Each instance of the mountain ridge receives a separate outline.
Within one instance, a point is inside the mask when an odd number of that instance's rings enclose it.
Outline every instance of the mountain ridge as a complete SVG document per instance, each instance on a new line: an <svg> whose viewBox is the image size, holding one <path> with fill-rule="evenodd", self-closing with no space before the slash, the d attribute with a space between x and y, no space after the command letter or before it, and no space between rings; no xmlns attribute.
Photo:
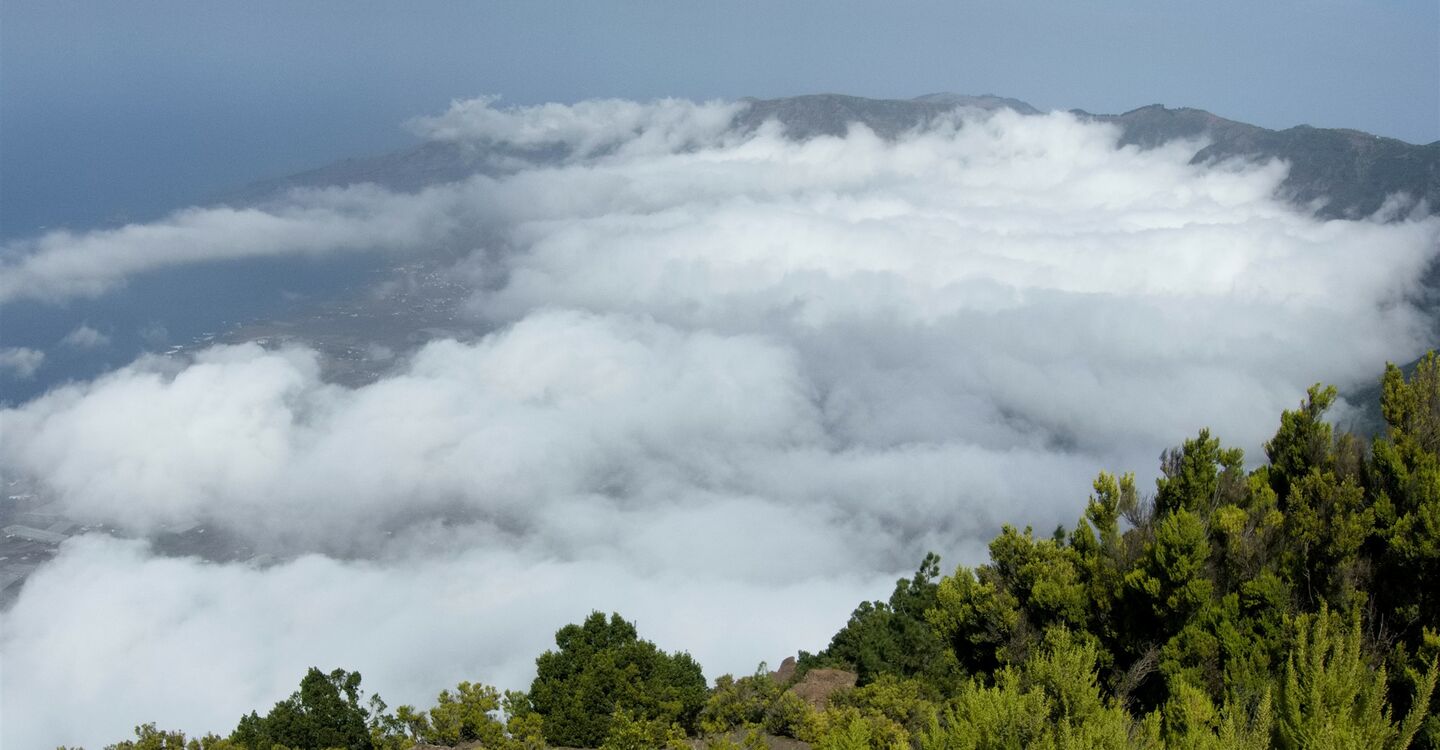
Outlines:
<svg viewBox="0 0 1440 750"><path fill-rule="evenodd" d="M1203 164L1238 158L1283 159L1291 167L1278 196L1325 219L1353 219L1376 215L1393 196L1406 196L1387 218L1398 218L1410 212L1434 213L1440 210L1440 140L1423 146L1347 128L1319 128L1302 124L1279 131L1229 119L1201 109L1150 104L1119 114L1098 114L1078 109L1068 111L1082 120L1114 124L1122 130L1117 145L1151 148L1180 139L1203 139L1209 142L1195 153L1190 163ZM1029 117L1046 113L1021 100L989 94L975 96L939 91L909 99L879 99L829 93L767 99L743 98L746 107L735 116L732 127L746 133L773 119L785 126L787 136L797 139L843 135L851 123L863 124L882 137L890 139L959 107L990 111L1008 109ZM413 147L376 156L351 158L270 180L259 181L220 198L219 202L247 204L262 201L292 188L341 186L368 182L405 193L479 174L504 174L494 161L453 142L429 141ZM491 155L546 159L564 155L562 151L508 153L505 146L491 147Z"/></svg>

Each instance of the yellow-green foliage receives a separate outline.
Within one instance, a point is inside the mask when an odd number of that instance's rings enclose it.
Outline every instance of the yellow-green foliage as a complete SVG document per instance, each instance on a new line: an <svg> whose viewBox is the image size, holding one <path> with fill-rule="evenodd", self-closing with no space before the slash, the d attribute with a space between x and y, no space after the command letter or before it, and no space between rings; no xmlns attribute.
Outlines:
<svg viewBox="0 0 1440 750"><path fill-rule="evenodd" d="M106 750L237 750L237 746L229 740L212 734L188 740L182 732L158 730L153 722L135 727L134 732L136 736L134 740L127 740L106 746Z"/></svg>
<svg viewBox="0 0 1440 750"><path fill-rule="evenodd" d="M462 742L479 741L486 747L500 747L506 740L504 727L493 714L500 709L499 694L495 688L477 683L461 682L453 693L443 689L437 698L437 705L429 710L430 728L425 740L433 744L454 745Z"/></svg>
<svg viewBox="0 0 1440 750"><path fill-rule="evenodd" d="M909 748L914 735L925 728L937 710L928 684L920 679L903 679L890 675L882 675L879 679L863 687L838 693L831 698L831 704L824 712L813 714L801 737L817 744L850 742L863 735L868 748Z"/></svg>
<svg viewBox="0 0 1440 750"><path fill-rule="evenodd" d="M1042 645L1022 667L1006 667L999 672L992 686L977 678L962 686L943 713L933 718L918 739L921 750L986 750L990 748L1125 748L1130 734L1130 718L1117 704L1103 697L1097 684L1095 646L1058 625L1047 632Z"/></svg>
<svg viewBox="0 0 1440 750"><path fill-rule="evenodd" d="M937 606L926 613L927 620L951 648L965 668L973 672L988 672L1010 661L1013 643L1023 634L1023 618L1018 601L993 567L985 566L978 569L959 567L953 575L942 578L937 591Z"/></svg>
<svg viewBox="0 0 1440 750"><path fill-rule="evenodd" d="M510 747L514 750L541 750L547 746L544 739L542 717L534 711L524 691L506 690L503 695L502 706L507 719L506 730L510 740Z"/></svg>
<svg viewBox="0 0 1440 750"><path fill-rule="evenodd" d="M736 727L759 722L780 691L768 675L758 671L755 675L738 679L728 674L719 677L699 715L699 728L706 734L720 733Z"/></svg>
<svg viewBox="0 0 1440 750"><path fill-rule="evenodd" d="M1268 692L1263 694L1252 711L1231 703L1217 709L1206 692L1182 681L1174 686L1170 700L1163 709L1163 746L1172 750L1265 750L1270 747L1273 725L1271 698ZM1161 738L1157 730L1151 738L1159 745Z"/></svg>
<svg viewBox="0 0 1440 750"><path fill-rule="evenodd" d="M629 711L621 709L615 711L611 718L609 733L599 750L657 750L661 748L672 748L676 750L689 750L684 730L677 724L668 724L660 720L642 718Z"/></svg>
<svg viewBox="0 0 1440 750"><path fill-rule="evenodd" d="M1348 623L1324 607L1315 615L1298 615L1294 620L1295 640L1280 687L1278 736L1281 747L1309 750L1352 748L1383 750L1405 750L1422 724L1437 677L1433 663L1414 696L1415 709L1398 725L1393 722L1385 694L1386 680L1385 667L1371 668L1363 648L1360 616L1357 610Z"/></svg>
<svg viewBox="0 0 1440 750"><path fill-rule="evenodd" d="M1059 627L1047 633L1042 647L1024 666L1003 668L990 685L977 678L962 686L943 712L931 716L928 726L916 735L919 750L975 750L1024 749L1049 750L1175 748L1179 750L1260 750L1269 746L1271 721L1268 696L1251 712L1226 706L1218 711L1203 690L1182 684L1164 709L1139 722L1098 687L1095 666L1095 646Z"/></svg>
<svg viewBox="0 0 1440 750"><path fill-rule="evenodd" d="M1397 620L1440 629L1440 587L1434 583L1440 574L1440 359L1433 351L1420 361L1408 381L1398 367L1388 366L1382 382L1382 411L1388 426L1388 435L1374 442L1369 468L1378 524L1383 529L1388 547L1382 561L1383 573L1378 579L1382 593L1392 593L1394 616Z"/></svg>
<svg viewBox="0 0 1440 750"><path fill-rule="evenodd" d="M1155 529L1155 539L1147 549L1140 566L1125 576L1128 592L1151 609L1158 622L1173 626L1181 624L1208 602L1213 592L1213 583L1206 575L1211 548L1205 523L1196 513L1182 507L1160 519Z"/></svg>
<svg viewBox="0 0 1440 750"><path fill-rule="evenodd" d="M774 735L796 737L805 725L812 710L801 698L785 690L771 678L762 663L754 675L737 679L730 675L724 675L716 680L716 684L700 714L699 727L703 734L717 734L736 728L757 728Z"/></svg>
<svg viewBox="0 0 1440 750"><path fill-rule="evenodd" d="M893 727L882 727L877 731L875 719L863 716L856 710L852 708L827 713L823 718L812 741L815 750L903 750L907 747L902 738L893 732Z"/></svg>

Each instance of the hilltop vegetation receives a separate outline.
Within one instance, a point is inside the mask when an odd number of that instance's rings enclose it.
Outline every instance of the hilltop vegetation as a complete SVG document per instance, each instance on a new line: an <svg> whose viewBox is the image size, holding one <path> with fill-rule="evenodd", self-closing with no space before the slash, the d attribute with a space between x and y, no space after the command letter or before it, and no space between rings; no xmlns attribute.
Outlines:
<svg viewBox="0 0 1440 750"><path fill-rule="evenodd" d="M1440 361L1432 352L1407 376L1391 365L1381 381L1380 400L1387 431L1368 443L1323 421L1336 389L1314 386L1296 410L1284 412L1260 467L1246 472L1243 453L1204 431L1163 454L1156 491L1142 494L1131 474L1100 474L1074 527L1047 534L1006 526L990 545L990 562L942 574L938 556L927 556L913 577L900 580L888 600L862 603L822 652L800 654L797 672L782 683L763 669L744 677L721 676L712 689L689 654L664 652L618 615L595 614L556 633L556 648L537 658L537 677L528 692L505 692L468 681L442 693L427 711L363 698L358 672L310 670L295 694L262 714L247 714L229 735L192 739L145 724L115 750L403 750L422 743L522 750L550 746L630 748L763 746L776 738L792 738L822 750L1042 748L1438 748L1440 741L1434 691L1440 650ZM836 693L818 710L787 687L820 667L855 671L858 687Z"/></svg>

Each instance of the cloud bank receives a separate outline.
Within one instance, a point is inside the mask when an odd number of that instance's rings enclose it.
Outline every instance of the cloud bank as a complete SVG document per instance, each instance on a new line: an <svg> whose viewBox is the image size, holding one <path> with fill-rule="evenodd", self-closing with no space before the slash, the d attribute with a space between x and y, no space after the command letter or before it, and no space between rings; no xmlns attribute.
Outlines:
<svg viewBox="0 0 1440 750"><path fill-rule="evenodd" d="M385 250L403 252L436 245L449 228L443 197L430 194L392 195L365 185L347 188L293 191L283 204L248 208L216 207L183 209L158 222L80 233L62 230L6 245L0 253L0 304L29 299L57 302L74 297L96 297L133 275L170 266L286 255Z"/></svg>
<svg viewBox="0 0 1440 750"><path fill-rule="evenodd" d="M1409 359L1430 343L1434 324L1409 303L1440 239L1440 221L1320 221L1273 198L1285 164L1189 165L1196 144L1117 149L1115 129L1069 117L955 114L891 142L855 126L845 138L786 139L778 126L730 133L731 105L607 102L501 111L483 99L415 124L434 138L564 149L565 157L403 196L368 188L297 193L264 210L192 210L155 225L46 239L9 270L58 295L95 290L152 264L202 257L369 249L461 253L448 272L470 285L474 340L435 340L369 386L326 383L318 353L302 347L218 346L182 360L153 357L0 412L0 472L33 479L71 515L145 536L194 525L226 530L275 562L261 565L155 557L143 543L90 536L69 542L4 616L5 743L113 742L140 720L193 729L228 729L240 713L284 697L308 665L357 667L392 702L421 702L461 678L523 687L551 632L595 608L623 612L666 648L690 648L712 676L822 645L861 598L880 596L929 549L974 562L1000 523L1071 524L1098 469L1152 471L1157 453L1205 426L1253 453L1315 379L1353 386L1375 377L1385 359ZM85 727L67 725L88 689L112 697ZM267 229L233 234L232 220Z"/></svg>

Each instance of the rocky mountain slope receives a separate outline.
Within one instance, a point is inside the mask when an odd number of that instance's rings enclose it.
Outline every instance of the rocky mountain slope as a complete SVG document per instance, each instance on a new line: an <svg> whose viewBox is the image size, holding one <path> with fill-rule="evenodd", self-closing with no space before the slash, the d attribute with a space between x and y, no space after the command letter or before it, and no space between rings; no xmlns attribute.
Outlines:
<svg viewBox="0 0 1440 750"><path fill-rule="evenodd" d="M1203 138L1211 142L1191 159L1195 164L1240 157L1283 159L1291 168L1282 189L1286 198L1301 206L1321 202L1316 213L1327 218L1356 218L1374 214L1392 194L1407 194L1412 202L1425 201L1432 212L1440 208L1440 141L1423 146L1347 129L1323 129L1302 125L1278 131L1221 118L1203 110L1187 108L1170 109L1156 103L1119 115L1097 115L1076 111L1081 117L1118 124L1123 130L1120 143L1148 148L1179 138Z"/></svg>

